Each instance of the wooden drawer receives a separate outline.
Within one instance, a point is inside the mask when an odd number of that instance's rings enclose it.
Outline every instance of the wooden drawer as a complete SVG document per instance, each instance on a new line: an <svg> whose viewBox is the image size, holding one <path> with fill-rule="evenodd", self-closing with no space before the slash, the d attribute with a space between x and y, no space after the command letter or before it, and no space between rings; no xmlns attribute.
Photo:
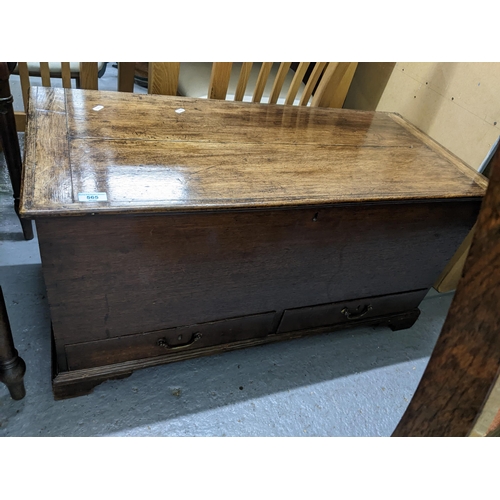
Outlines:
<svg viewBox="0 0 500 500"><path fill-rule="evenodd" d="M295 331L315 329L324 327L380 317L417 308L419 304L426 294L428 289L424 289L410 292L359 299L285 310L277 331L278 334Z"/></svg>
<svg viewBox="0 0 500 500"><path fill-rule="evenodd" d="M128 361L178 353L179 351L198 350L206 347L266 336L271 333L276 312L271 312L205 323L125 336L104 340L67 345L65 349L69 370L74 370L95 367Z"/></svg>

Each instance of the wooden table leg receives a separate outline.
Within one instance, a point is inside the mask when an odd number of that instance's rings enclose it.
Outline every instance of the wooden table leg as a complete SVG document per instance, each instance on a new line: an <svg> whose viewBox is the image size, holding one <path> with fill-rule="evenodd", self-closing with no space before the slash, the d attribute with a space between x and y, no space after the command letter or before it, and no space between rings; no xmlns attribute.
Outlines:
<svg viewBox="0 0 500 500"><path fill-rule="evenodd" d="M500 406L494 390L500 379L500 221L500 148L493 157L490 182L478 218L471 245L456 291L443 327L420 383L405 413L393 433L393 437L455 437L470 436L482 417L489 398L493 396L488 413L493 414L486 427L486 432Z"/></svg>
<svg viewBox="0 0 500 500"><path fill-rule="evenodd" d="M15 117L12 104L13 98L10 91L9 80L10 74L8 64L4 62L0 62L0 139L4 153L13 189L14 207L17 215L19 216L20 192L21 185L22 163L19 144L15 122ZM34 237L31 220L23 219L20 220L25 240L30 240Z"/></svg>
<svg viewBox="0 0 500 500"><path fill-rule="evenodd" d="M9 390L12 399L17 400L23 399L25 395L24 376L26 369L25 361L19 356L14 346L11 330L2 289L0 288L0 382L3 382Z"/></svg>

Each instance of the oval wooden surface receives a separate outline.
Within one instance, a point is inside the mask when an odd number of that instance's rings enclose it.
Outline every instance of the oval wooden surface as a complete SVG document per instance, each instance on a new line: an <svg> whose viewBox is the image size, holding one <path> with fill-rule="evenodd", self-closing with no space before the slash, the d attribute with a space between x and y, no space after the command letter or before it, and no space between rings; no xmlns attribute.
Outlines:
<svg viewBox="0 0 500 500"><path fill-rule="evenodd" d="M486 181L479 174L398 117L393 114L332 109L258 104L162 96L35 87L31 92L21 213L26 216L98 213L136 213L197 210L209 208L258 208L386 201L482 198ZM106 192L107 201L88 203L78 201L79 193Z"/></svg>

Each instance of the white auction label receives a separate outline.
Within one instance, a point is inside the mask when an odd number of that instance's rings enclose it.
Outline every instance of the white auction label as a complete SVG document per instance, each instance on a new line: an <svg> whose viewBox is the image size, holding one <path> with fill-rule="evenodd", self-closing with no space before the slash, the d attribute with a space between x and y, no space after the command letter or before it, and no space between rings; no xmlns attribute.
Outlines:
<svg viewBox="0 0 500 500"><path fill-rule="evenodd" d="M92 193L78 193L78 201L81 202L90 202L107 201L107 193L103 192L96 192Z"/></svg>

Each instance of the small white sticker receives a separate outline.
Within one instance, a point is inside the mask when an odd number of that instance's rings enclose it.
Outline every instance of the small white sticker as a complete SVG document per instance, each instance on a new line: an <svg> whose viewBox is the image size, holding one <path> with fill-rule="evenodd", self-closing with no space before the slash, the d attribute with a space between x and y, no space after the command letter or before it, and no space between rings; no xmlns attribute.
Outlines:
<svg viewBox="0 0 500 500"><path fill-rule="evenodd" d="M185 112L185 109L181 108L177 109L174 111L179 114Z"/></svg>
<svg viewBox="0 0 500 500"><path fill-rule="evenodd" d="M94 108L91 108L95 111L98 111L102 110L104 106L100 105L95 106Z"/></svg>
<svg viewBox="0 0 500 500"><path fill-rule="evenodd" d="M96 192L92 193L78 193L78 201L81 202L90 202L107 201L107 193L103 192Z"/></svg>

